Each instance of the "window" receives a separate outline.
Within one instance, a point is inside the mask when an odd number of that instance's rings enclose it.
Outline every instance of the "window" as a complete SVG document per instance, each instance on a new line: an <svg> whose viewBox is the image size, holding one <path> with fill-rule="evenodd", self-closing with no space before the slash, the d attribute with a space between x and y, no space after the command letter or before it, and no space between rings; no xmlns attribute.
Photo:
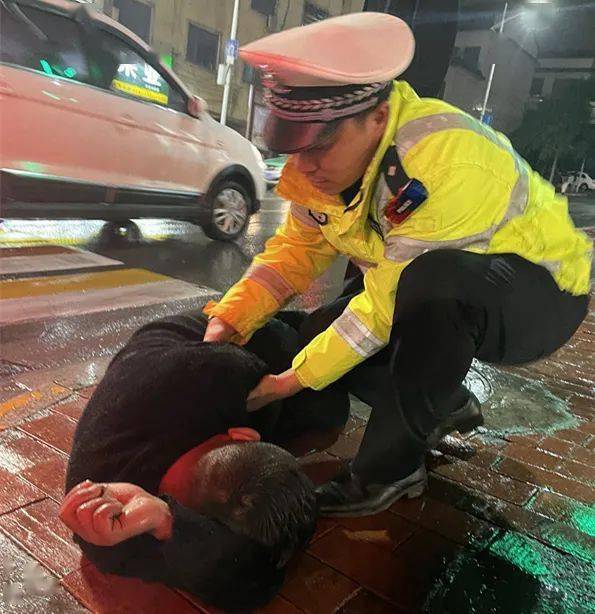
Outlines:
<svg viewBox="0 0 595 614"><path fill-rule="evenodd" d="M467 47L463 49L463 53L462 60L464 66L472 70L476 70L478 69L481 47L477 46L472 47Z"/></svg>
<svg viewBox="0 0 595 614"><path fill-rule="evenodd" d="M2 43L0 47L0 61L15 64L41 72L51 76L69 79L86 83L90 81L87 60L82 46L79 28L76 23L69 18L21 5L20 12L11 12L1 5L0 36Z"/></svg>
<svg viewBox="0 0 595 614"><path fill-rule="evenodd" d="M530 95L535 96L541 96L543 91L544 82L544 78L534 78L531 85L530 91Z"/></svg>
<svg viewBox="0 0 595 614"><path fill-rule="evenodd" d="M152 7L137 0L114 0L113 4L115 11L114 17L123 25L131 30L146 42L150 42L151 30L151 25Z"/></svg>
<svg viewBox="0 0 595 614"><path fill-rule="evenodd" d="M188 61L211 71L215 71L218 63L220 35L193 24L189 24L186 57Z"/></svg>
<svg viewBox="0 0 595 614"><path fill-rule="evenodd" d="M248 64L243 63L242 74L242 81L248 83L254 83L255 79L255 68Z"/></svg>
<svg viewBox="0 0 595 614"><path fill-rule="evenodd" d="M131 47L111 34L102 33L102 49L99 51L110 58L110 69L106 72L106 59L98 60L98 64L102 64L104 77L100 86L106 89L129 96L136 99L169 107L179 111L186 111L185 97L177 88L170 86L162 74L150 64Z"/></svg>
<svg viewBox="0 0 595 614"><path fill-rule="evenodd" d="M319 7L315 4L311 2L305 2L304 8L303 19L303 25L307 25L314 22L323 20L329 17L329 12Z"/></svg>
<svg viewBox="0 0 595 614"><path fill-rule="evenodd" d="M277 0L251 0L251 7L253 10L266 16L272 16L274 13L276 8Z"/></svg>

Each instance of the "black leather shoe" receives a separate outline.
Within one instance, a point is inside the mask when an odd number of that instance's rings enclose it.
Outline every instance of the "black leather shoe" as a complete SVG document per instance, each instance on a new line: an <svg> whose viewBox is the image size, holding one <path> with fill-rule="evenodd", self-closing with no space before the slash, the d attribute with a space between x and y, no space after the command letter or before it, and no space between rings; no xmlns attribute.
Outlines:
<svg viewBox="0 0 595 614"><path fill-rule="evenodd" d="M364 484L360 478L349 469L335 477L335 479L317 488L316 493L321 515L328 517L358 517L376 514L387 509L399 499L405 496L412 498L420 496L426 487L427 483L427 476L425 466L423 465L405 478L389 484Z"/></svg>
<svg viewBox="0 0 595 614"><path fill-rule="evenodd" d="M481 410L481 404L475 395L469 390L469 398L463 406L453 412L438 426L434 430L427 438L427 442L430 449L434 448L442 438L455 430L462 434L469 432L484 424L484 419Z"/></svg>

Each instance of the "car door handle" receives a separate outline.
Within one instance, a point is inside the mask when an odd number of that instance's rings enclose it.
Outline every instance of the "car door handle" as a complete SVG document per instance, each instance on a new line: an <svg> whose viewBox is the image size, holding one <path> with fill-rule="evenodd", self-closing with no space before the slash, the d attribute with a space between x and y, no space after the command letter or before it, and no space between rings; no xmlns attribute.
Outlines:
<svg viewBox="0 0 595 614"><path fill-rule="evenodd" d="M10 94L14 93L14 88L5 81L0 81L0 94Z"/></svg>
<svg viewBox="0 0 595 614"><path fill-rule="evenodd" d="M119 117L119 123L127 127L133 128L138 126L138 124L133 117L127 114L124 114Z"/></svg>

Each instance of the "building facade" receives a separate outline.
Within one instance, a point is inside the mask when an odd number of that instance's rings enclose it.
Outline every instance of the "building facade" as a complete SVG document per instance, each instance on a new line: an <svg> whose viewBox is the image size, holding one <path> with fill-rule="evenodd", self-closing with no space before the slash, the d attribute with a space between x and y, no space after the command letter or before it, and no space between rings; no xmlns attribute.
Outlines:
<svg viewBox="0 0 595 614"><path fill-rule="evenodd" d="M492 66L495 66L486 109L485 121L504 133L511 133L520 125L530 94L531 86L537 65L537 47L534 39L513 14L506 23L503 32L499 32L499 24L497 20L490 25L484 23L474 29L465 29L464 21L457 35L454 51L445 82L444 99L461 108L476 117L480 116Z"/></svg>

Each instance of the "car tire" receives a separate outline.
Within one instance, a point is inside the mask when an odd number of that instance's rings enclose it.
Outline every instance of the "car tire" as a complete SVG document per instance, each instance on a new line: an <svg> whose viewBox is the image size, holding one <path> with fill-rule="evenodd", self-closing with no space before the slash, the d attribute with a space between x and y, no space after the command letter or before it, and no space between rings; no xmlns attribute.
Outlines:
<svg viewBox="0 0 595 614"><path fill-rule="evenodd" d="M587 192L589 188L588 189L588 185L586 183L582 183L578 188L578 192L583 193Z"/></svg>
<svg viewBox="0 0 595 614"><path fill-rule="evenodd" d="M203 230L208 237L214 240L225 241L232 241L238 238L246 228L252 208L252 198L244 185L232 179L224 179L213 186L207 196L207 204L210 220L203 225Z"/></svg>

